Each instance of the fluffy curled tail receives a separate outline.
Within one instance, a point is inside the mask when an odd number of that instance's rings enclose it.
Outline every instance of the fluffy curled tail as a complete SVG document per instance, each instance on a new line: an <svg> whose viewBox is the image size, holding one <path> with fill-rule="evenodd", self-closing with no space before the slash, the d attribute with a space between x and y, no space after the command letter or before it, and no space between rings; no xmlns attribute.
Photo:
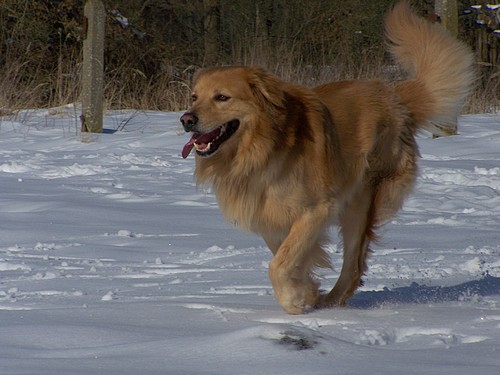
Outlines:
<svg viewBox="0 0 500 375"><path fill-rule="evenodd" d="M410 75L410 79L398 85L396 89L405 104L409 109L418 128L426 128L435 133L449 134L454 131L457 117L460 112L465 100L471 89L474 78L473 69L473 57L468 48L449 34L439 25L430 23L416 15L412 10L408 0L400 1L388 14L385 23L386 34L390 44L389 48L395 59Z"/></svg>

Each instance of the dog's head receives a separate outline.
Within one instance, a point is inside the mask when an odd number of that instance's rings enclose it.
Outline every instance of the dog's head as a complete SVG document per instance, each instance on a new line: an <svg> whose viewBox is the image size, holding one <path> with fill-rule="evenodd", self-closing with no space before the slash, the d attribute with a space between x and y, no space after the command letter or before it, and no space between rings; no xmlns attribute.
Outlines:
<svg viewBox="0 0 500 375"><path fill-rule="evenodd" d="M225 147L224 144L234 142L256 121L256 117L263 113L272 113L278 108L283 107L284 96L279 80L261 68L253 67L225 67L221 68L210 68L199 71L196 75L192 95L192 107L179 118L185 131L192 133L192 137L182 150L182 155L185 159L194 147L198 155L202 157L209 157Z"/></svg>

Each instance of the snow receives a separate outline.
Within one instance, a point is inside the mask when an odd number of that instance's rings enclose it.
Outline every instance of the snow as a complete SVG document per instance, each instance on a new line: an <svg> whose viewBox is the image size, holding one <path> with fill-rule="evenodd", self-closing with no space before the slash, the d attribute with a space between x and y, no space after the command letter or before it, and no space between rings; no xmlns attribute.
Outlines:
<svg viewBox="0 0 500 375"><path fill-rule="evenodd" d="M111 111L105 117L105 128L118 129L114 134L82 135L78 132L78 112L72 107L46 111L26 110L13 117L0 118L0 374L328 374L497 374L500 366L500 115L461 116L458 136L435 139L422 135L418 140L422 153L417 189L397 216L383 228L382 242L374 247L364 285L346 308L316 311L300 316L286 315L274 299L267 273L271 254L259 237L240 231L224 223L210 190L196 189L193 179L193 157L183 160L180 152L188 136L179 136L178 113ZM341 260L339 239L333 230L330 253L337 270L322 272L322 284L326 289L334 284Z"/></svg>

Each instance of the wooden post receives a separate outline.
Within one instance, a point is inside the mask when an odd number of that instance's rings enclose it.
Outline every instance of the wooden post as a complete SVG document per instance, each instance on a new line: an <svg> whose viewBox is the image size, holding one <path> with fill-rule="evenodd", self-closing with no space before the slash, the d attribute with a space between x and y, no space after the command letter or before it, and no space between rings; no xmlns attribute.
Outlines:
<svg viewBox="0 0 500 375"><path fill-rule="evenodd" d="M457 39L458 33L458 9L457 0L435 0L434 6L435 8L435 13L439 16L441 23L448 31L452 35ZM458 131L458 119L456 119L453 124L453 128L449 135L456 135Z"/></svg>
<svg viewBox="0 0 500 375"><path fill-rule="evenodd" d="M204 29L204 43L205 53L204 66L211 66L217 63L219 47L219 37L218 39L219 31L220 15L219 0L204 0L203 2L205 10Z"/></svg>
<svg viewBox="0 0 500 375"><path fill-rule="evenodd" d="M458 9L457 0L435 0L435 13L441 18L441 23L454 37L458 37Z"/></svg>
<svg viewBox="0 0 500 375"><path fill-rule="evenodd" d="M101 133L103 128L103 76L104 54L104 37L105 11L101 0L86 0L84 8L84 23L83 27L84 31L83 54L82 87L81 97L82 103L82 114L81 118L82 124L81 132L86 132Z"/></svg>

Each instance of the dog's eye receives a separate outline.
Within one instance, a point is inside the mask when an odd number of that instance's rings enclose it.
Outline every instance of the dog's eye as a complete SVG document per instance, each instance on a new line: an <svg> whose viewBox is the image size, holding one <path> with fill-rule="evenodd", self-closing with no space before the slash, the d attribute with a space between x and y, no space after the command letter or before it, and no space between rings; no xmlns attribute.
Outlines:
<svg viewBox="0 0 500 375"><path fill-rule="evenodd" d="M193 94L191 97L191 101L194 102L198 99L197 95Z"/></svg>
<svg viewBox="0 0 500 375"><path fill-rule="evenodd" d="M216 94L214 97L215 100L218 101L225 101L229 100L229 97L225 95L221 94Z"/></svg>

